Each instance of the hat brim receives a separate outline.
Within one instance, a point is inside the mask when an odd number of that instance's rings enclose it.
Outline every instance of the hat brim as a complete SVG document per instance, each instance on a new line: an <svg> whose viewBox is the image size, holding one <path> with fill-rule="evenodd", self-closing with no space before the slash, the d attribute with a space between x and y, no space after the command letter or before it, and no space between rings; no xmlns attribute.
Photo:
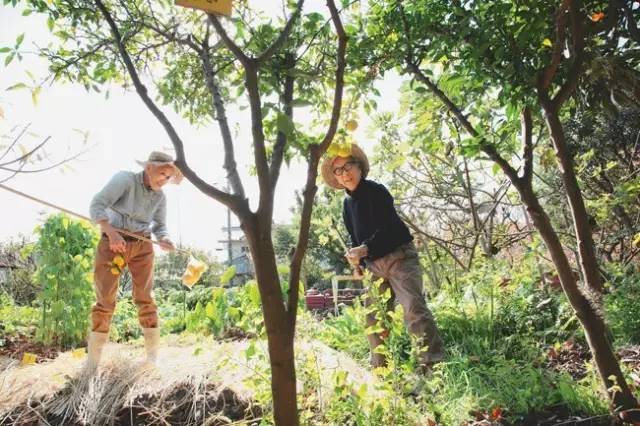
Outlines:
<svg viewBox="0 0 640 426"><path fill-rule="evenodd" d="M368 174L369 166L368 158L364 152L358 145L352 144L351 147L351 154L345 157L340 155L326 156L321 166L321 174L326 184L335 189L345 189L345 187L339 183L336 177L333 173L333 162L339 157L348 158L350 155L358 160L362 172L363 178Z"/></svg>

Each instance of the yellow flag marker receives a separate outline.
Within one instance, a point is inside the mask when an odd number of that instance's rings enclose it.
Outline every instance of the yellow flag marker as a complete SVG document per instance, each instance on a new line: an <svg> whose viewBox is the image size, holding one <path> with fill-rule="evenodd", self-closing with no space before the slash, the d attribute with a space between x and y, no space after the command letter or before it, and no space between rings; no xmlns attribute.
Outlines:
<svg viewBox="0 0 640 426"><path fill-rule="evenodd" d="M176 5L196 9L202 10L206 12L215 14L220 15L230 16L232 12L232 0L176 0Z"/></svg>
<svg viewBox="0 0 640 426"><path fill-rule="evenodd" d="M22 362L21 360L21 365L33 365L36 363L37 355L32 353L25 352L23 355Z"/></svg>
<svg viewBox="0 0 640 426"><path fill-rule="evenodd" d="M86 352L84 347L82 348L78 348L73 350L72 353L72 357L76 359L81 359L85 356Z"/></svg>

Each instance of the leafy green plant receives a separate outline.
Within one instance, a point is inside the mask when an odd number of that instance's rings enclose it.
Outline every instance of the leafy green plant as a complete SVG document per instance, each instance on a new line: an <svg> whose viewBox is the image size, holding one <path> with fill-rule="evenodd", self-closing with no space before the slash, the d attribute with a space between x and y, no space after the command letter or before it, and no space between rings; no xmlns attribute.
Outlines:
<svg viewBox="0 0 640 426"><path fill-rule="evenodd" d="M38 296L38 301L41 307L41 315L37 338L46 344L77 345L84 341L88 328L89 313L94 296L93 287L93 257L98 238L97 232L88 222L74 220L63 214L57 214L49 217L44 224L36 229L38 240L34 248L38 267L34 278L43 286Z"/></svg>
<svg viewBox="0 0 640 426"><path fill-rule="evenodd" d="M610 265L610 281L609 285L610 291L605 298L605 305L607 316L610 322L613 333L617 340L622 343L633 344L640 344L640 273L632 267L625 267Z"/></svg>

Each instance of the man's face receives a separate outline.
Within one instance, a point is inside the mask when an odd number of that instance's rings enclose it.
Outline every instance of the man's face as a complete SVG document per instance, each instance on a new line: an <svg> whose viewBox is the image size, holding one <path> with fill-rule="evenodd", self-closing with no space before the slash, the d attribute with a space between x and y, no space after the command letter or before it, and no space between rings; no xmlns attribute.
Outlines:
<svg viewBox="0 0 640 426"><path fill-rule="evenodd" d="M154 191L158 191L171 180L175 172L173 166L169 165L154 165L150 164L145 168L148 178L148 183L150 188Z"/></svg>
<svg viewBox="0 0 640 426"><path fill-rule="evenodd" d="M350 191L352 191L356 189L362 177L362 172L357 162L355 162L352 158L338 157L332 162L332 171L338 182L340 184Z"/></svg>

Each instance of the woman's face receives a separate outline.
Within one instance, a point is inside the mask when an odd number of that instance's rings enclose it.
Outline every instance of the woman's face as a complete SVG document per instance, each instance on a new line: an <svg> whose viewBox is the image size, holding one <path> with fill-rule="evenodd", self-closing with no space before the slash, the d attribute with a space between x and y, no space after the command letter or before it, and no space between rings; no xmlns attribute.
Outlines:
<svg viewBox="0 0 640 426"><path fill-rule="evenodd" d="M337 157L332 164L332 171L338 182L341 185L350 191L352 191L356 189L362 178L362 172L357 162L351 157Z"/></svg>

